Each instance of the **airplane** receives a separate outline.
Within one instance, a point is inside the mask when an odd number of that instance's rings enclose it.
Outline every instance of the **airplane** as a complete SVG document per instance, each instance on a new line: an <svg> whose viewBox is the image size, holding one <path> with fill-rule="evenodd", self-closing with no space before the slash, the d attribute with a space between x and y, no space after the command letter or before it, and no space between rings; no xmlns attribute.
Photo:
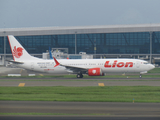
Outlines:
<svg viewBox="0 0 160 120"><path fill-rule="evenodd" d="M23 68L29 70L37 71L40 72L44 72L54 74L65 74L70 73L77 74L77 78L83 78L83 74L87 74L90 76L102 76L106 74L104 73L113 73L117 72L121 73L138 72L140 73L140 77L142 77L141 74L146 72L156 67L146 61L138 59L67 59L69 60L64 59L60 59L58 60L54 57L51 59L46 60L39 58L31 56L24 48L16 39L13 35L8 35L8 38L10 46L12 52L13 60L11 60L9 61L13 63L18 67Z"/></svg>

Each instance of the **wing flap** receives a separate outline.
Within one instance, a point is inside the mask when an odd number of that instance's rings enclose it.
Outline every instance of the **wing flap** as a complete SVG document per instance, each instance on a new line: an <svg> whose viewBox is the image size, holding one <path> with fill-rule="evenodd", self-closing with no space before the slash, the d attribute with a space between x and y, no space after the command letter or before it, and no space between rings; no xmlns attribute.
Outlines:
<svg viewBox="0 0 160 120"><path fill-rule="evenodd" d="M60 64L60 65L65 67L67 69L71 71L73 71L73 73L77 73L80 72L85 73L89 70L88 69L79 67L71 66L64 65Z"/></svg>

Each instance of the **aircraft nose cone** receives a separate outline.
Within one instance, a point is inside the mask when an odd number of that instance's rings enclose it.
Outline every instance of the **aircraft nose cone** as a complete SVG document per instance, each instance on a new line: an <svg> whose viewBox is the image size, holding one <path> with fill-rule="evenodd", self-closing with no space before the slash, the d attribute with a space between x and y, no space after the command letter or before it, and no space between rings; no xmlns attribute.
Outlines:
<svg viewBox="0 0 160 120"><path fill-rule="evenodd" d="M150 68L153 69L156 67L152 64L150 64Z"/></svg>

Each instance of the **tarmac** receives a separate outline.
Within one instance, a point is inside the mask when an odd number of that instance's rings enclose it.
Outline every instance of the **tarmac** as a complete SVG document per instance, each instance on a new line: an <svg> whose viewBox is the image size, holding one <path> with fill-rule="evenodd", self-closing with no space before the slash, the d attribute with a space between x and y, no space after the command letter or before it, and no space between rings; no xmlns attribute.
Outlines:
<svg viewBox="0 0 160 120"><path fill-rule="evenodd" d="M90 115L97 116L99 113L99 116L116 117L160 117L160 103L132 103L104 102L65 102L39 101L0 101L0 113L55 113L73 115L79 115L92 116Z"/></svg>
<svg viewBox="0 0 160 120"><path fill-rule="evenodd" d="M0 79L0 86L18 86L23 83L23 86L72 86L76 87L91 86L100 86L101 83L103 87L104 86L160 86L160 81L155 81L151 80L145 81L125 81L121 80L117 81L111 81L103 80L93 81L95 80L88 81L82 80L84 81L70 81L60 80L52 81L53 79L47 79L46 81L44 80L34 80L30 79L26 80L8 80L10 81ZM50 81L48 80L52 80Z"/></svg>

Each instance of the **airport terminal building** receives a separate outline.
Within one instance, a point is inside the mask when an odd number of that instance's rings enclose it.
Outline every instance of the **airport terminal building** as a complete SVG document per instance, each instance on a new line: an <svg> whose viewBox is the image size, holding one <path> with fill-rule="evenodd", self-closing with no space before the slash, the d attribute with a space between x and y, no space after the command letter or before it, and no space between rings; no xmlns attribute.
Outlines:
<svg viewBox="0 0 160 120"><path fill-rule="evenodd" d="M50 27L28 28L10 28L0 29L0 65L3 65L5 59L9 59L11 56L11 52L7 37L7 35L14 35L17 39L29 53L35 56L42 57L42 53L46 52L49 47L54 48L64 48L68 50L68 54L72 54L76 55L80 52L86 52L86 54L93 55L95 59L98 58L133 58L144 59L152 62L153 63L160 64L160 24L143 24L141 25L120 25L98 26L94 26L72 27Z"/></svg>

